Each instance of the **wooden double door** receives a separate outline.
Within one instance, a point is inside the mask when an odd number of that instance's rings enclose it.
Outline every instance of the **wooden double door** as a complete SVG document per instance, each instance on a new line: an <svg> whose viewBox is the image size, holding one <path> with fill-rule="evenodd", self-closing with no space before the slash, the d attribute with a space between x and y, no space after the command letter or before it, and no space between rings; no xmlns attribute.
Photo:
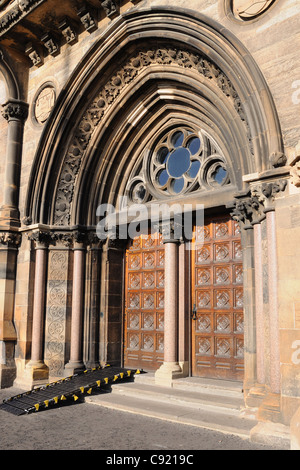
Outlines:
<svg viewBox="0 0 300 470"><path fill-rule="evenodd" d="M237 223L228 216L206 218L204 226L195 228L195 236L190 253L190 272L185 273L191 280L191 303L187 308L186 322L190 324L190 343L185 346L191 350L191 371L193 376L242 380L244 367L243 355L244 341L243 292L243 274L241 240ZM134 239L126 252L124 336L124 365L128 367L136 367L154 371L162 364L164 355L164 246L160 235L155 234ZM179 283L179 290L183 283Z"/></svg>

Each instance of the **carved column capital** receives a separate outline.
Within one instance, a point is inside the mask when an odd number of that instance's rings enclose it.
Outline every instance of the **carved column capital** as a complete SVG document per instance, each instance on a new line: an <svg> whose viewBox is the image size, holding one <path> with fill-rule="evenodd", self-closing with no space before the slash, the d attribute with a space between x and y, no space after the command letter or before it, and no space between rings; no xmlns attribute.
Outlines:
<svg viewBox="0 0 300 470"><path fill-rule="evenodd" d="M14 99L11 99L2 105L3 108L2 115L8 122L14 120L20 121L24 122L27 119L28 115L28 111L29 105L26 103L22 101Z"/></svg>
<svg viewBox="0 0 300 470"><path fill-rule="evenodd" d="M49 245L55 241L55 236L53 233L46 231L41 230L37 230L28 235L28 239L34 242L35 244L35 248L38 249L47 249Z"/></svg>
<svg viewBox="0 0 300 470"><path fill-rule="evenodd" d="M269 182L260 183L256 185L251 188L251 194L255 196L257 199L264 207L263 211L265 213L269 211L275 210L274 204L275 198L277 194L284 191L287 185L287 180L285 179L278 180Z"/></svg>
<svg viewBox="0 0 300 470"><path fill-rule="evenodd" d="M232 209L230 213L232 218L239 224L240 228L248 229L252 228L253 214L254 210L252 206L251 200L250 191L248 193L241 195L236 196L231 209Z"/></svg>
<svg viewBox="0 0 300 470"><path fill-rule="evenodd" d="M17 248L20 246L21 242L22 236L20 233L16 232L2 231L4 232L0 232L0 243L1 245L5 245L8 247L13 248Z"/></svg>
<svg viewBox="0 0 300 470"><path fill-rule="evenodd" d="M253 225L261 222L266 216L266 212L275 210L274 202L276 196L279 192L284 191L287 185L287 180L285 179L270 182L258 183L252 186L251 187L248 192L236 196L232 207L231 214L232 218L238 222L241 228L246 229L251 229Z"/></svg>
<svg viewBox="0 0 300 470"><path fill-rule="evenodd" d="M162 236L163 240L163 243L181 243L183 230L182 229L182 222L176 219L173 219L169 220L164 220L157 222L153 224L154 229L159 232Z"/></svg>

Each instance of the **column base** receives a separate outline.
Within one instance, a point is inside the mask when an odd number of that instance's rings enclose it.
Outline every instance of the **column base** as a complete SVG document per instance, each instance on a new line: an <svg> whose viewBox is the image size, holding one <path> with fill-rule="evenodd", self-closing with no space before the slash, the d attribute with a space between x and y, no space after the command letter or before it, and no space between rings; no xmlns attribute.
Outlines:
<svg viewBox="0 0 300 470"><path fill-rule="evenodd" d="M85 370L86 368L83 362L81 361L71 361L65 365L64 374L65 377L76 374L78 372Z"/></svg>
<svg viewBox="0 0 300 470"><path fill-rule="evenodd" d="M245 398L245 402L248 407L256 408L260 407L263 401L266 396L266 392L265 385L259 384L255 384L254 386L250 388L246 397Z"/></svg>
<svg viewBox="0 0 300 470"><path fill-rule="evenodd" d="M185 376L178 362L164 362L161 366L155 373L155 384L170 387L172 387L173 380L175 380L179 378L183 378Z"/></svg>
<svg viewBox="0 0 300 470"><path fill-rule="evenodd" d="M16 379L13 386L19 386L28 388L32 388L43 385L49 383L49 369L43 361L30 361L26 366L22 378Z"/></svg>
<svg viewBox="0 0 300 470"><path fill-rule="evenodd" d="M16 377L16 366L14 358L15 341L0 341L0 389L5 388L13 387L13 383ZM0 330L1 328L1 321L0 323Z"/></svg>
<svg viewBox="0 0 300 470"><path fill-rule="evenodd" d="M4 365L0 365L0 389L8 388L13 386L15 378L16 378L16 367L11 367Z"/></svg>
<svg viewBox="0 0 300 470"><path fill-rule="evenodd" d="M265 397L262 402L260 407L259 407L257 416L259 421L268 421L276 423L280 423L281 419L281 398L280 394L277 394L269 392Z"/></svg>

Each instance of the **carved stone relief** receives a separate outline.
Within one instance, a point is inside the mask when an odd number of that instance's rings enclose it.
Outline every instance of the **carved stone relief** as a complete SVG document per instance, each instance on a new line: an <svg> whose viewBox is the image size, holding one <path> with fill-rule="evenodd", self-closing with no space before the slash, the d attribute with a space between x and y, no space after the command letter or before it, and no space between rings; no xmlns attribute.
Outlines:
<svg viewBox="0 0 300 470"><path fill-rule="evenodd" d="M299 188L300 186L300 156L298 156L291 164L291 168L290 172L291 178L291 183L295 186Z"/></svg>
<svg viewBox="0 0 300 470"><path fill-rule="evenodd" d="M255 18L261 15L268 10L271 5L276 1L274 0L232 0L232 11L236 19L247 20Z"/></svg>
<svg viewBox="0 0 300 470"><path fill-rule="evenodd" d="M68 273L68 262L69 254L68 250L50 250L49 258L47 303L46 312L45 337L45 362L49 368L50 376L62 376L64 371L65 357L66 330L67 310L67 295Z"/></svg>
<svg viewBox="0 0 300 470"><path fill-rule="evenodd" d="M47 85L39 91L37 96L34 101L34 117L36 121L39 124L43 125L47 120L55 103L56 95L54 86Z"/></svg>
<svg viewBox="0 0 300 470"><path fill-rule="evenodd" d="M233 209L231 213L232 218L239 223L240 227L247 228L251 228L253 224L261 222L265 218L265 214L267 211L274 210L274 202L277 194L284 191L287 185L287 179L283 179L277 181L261 183L261 182L254 185L249 190L247 194L236 197Z"/></svg>

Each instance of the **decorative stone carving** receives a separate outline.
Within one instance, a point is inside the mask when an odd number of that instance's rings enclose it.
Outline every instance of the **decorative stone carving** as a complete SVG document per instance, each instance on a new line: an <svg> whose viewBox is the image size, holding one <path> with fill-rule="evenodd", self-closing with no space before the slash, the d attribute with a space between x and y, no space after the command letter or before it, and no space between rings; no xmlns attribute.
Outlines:
<svg viewBox="0 0 300 470"><path fill-rule="evenodd" d="M232 0L232 10L235 17L239 19L246 20L252 19L262 14L273 4L275 0Z"/></svg>
<svg viewBox="0 0 300 470"><path fill-rule="evenodd" d="M17 248L20 246L21 242L22 236L20 233L16 232L0 232L0 244L5 245L6 245L9 247Z"/></svg>
<svg viewBox="0 0 300 470"><path fill-rule="evenodd" d="M56 95L54 86L44 86L38 94L34 102L34 117L37 122L42 125L46 122L52 110L55 103Z"/></svg>
<svg viewBox="0 0 300 470"><path fill-rule="evenodd" d="M77 14L79 17L85 29L90 33L91 33L97 29L97 25L92 10L86 5L83 6L83 7L78 10Z"/></svg>
<svg viewBox="0 0 300 470"><path fill-rule="evenodd" d="M284 191L287 185L287 180L283 179L276 181L263 183L260 185L253 187L252 192L256 194L259 200L264 206L264 212L267 212L269 210L274 210L274 201L277 194Z"/></svg>
<svg viewBox="0 0 300 470"><path fill-rule="evenodd" d="M48 279L47 298L47 304L45 330L45 361L52 376L59 376L63 375L65 358L66 324L67 303L68 267L68 250L50 250L49 259Z"/></svg>
<svg viewBox="0 0 300 470"><path fill-rule="evenodd" d="M74 133L74 137L65 157L58 184L55 207L54 221L55 225L68 225L70 221L70 210L72 202L76 178L87 146L95 129L125 86L134 80L145 68L156 64L177 66L184 69L191 69L213 82L224 94L228 100L235 108L241 120L244 124L250 142L250 132L239 96L231 83L224 73L213 63L207 58L188 50L184 50L166 46L162 48L141 50L137 55L133 56L123 65L119 69L100 91L95 98L89 105Z"/></svg>
<svg viewBox="0 0 300 470"><path fill-rule="evenodd" d="M116 1L112 0L105 0L101 2L101 5L103 9L104 9L107 17L111 18L115 17L118 13L118 9Z"/></svg>
<svg viewBox="0 0 300 470"><path fill-rule="evenodd" d="M54 234L50 232L42 230L37 230L28 235L28 239L34 242L35 242L37 248L45 248L49 246L49 244L53 243L55 240Z"/></svg>
<svg viewBox="0 0 300 470"><path fill-rule="evenodd" d="M59 25L59 29L60 29L65 39L68 44L74 44L77 40L77 34L74 28L69 19L65 18Z"/></svg>
<svg viewBox="0 0 300 470"><path fill-rule="evenodd" d="M265 217L265 213L271 210L274 210L274 201L277 194L284 191L287 185L287 180L284 179L276 181L263 183L258 183L257 185L253 185L247 193L236 196L236 198L233 209L231 213L232 218L239 223L239 225L245 229L252 228L253 224L261 222Z"/></svg>
<svg viewBox="0 0 300 470"><path fill-rule="evenodd" d="M27 119L28 115L28 109L29 105L25 102L13 99L11 99L1 106L3 106L2 116L8 121L13 120L17 120L24 121Z"/></svg>
<svg viewBox="0 0 300 470"><path fill-rule="evenodd" d="M0 33L3 33L8 30L22 18L30 11L38 5L44 2L44 0L18 0L17 2L13 2L12 7L1 17L0 22Z"/></svg>
<svg viewBox="0 0 300 470"><path fill-rule="evenodd" d="M58 44L57 42L52 35L48 34L45 34L41 39L49 54L53 56L55 56L59 54L60 53L60 49Z"/></svg>
<svg viewBox="0 0 300 470"><path fill-rule="evenodd" d="M285 154L280 152L274 152L270 157L270 159L271 163L274 168L283 166L286 164L287 160L287 158Z"/></svg>
<svg viewBox="0 0 300 470"><path fill-rule="evenodd" d="M291 177L291 183L297 187L300 187L300 156L298 156L293 161L292 160L290 173Z"/></svg>
<svg viewBox="0 0 300 470"><path fill-rule="evenodd" d="M43 66L43 60L40 54L36 48L31 44L33 43L28 43L25 49L25 54L29 57L31 61L33 66L40 67L42 64Z"/></svg>

